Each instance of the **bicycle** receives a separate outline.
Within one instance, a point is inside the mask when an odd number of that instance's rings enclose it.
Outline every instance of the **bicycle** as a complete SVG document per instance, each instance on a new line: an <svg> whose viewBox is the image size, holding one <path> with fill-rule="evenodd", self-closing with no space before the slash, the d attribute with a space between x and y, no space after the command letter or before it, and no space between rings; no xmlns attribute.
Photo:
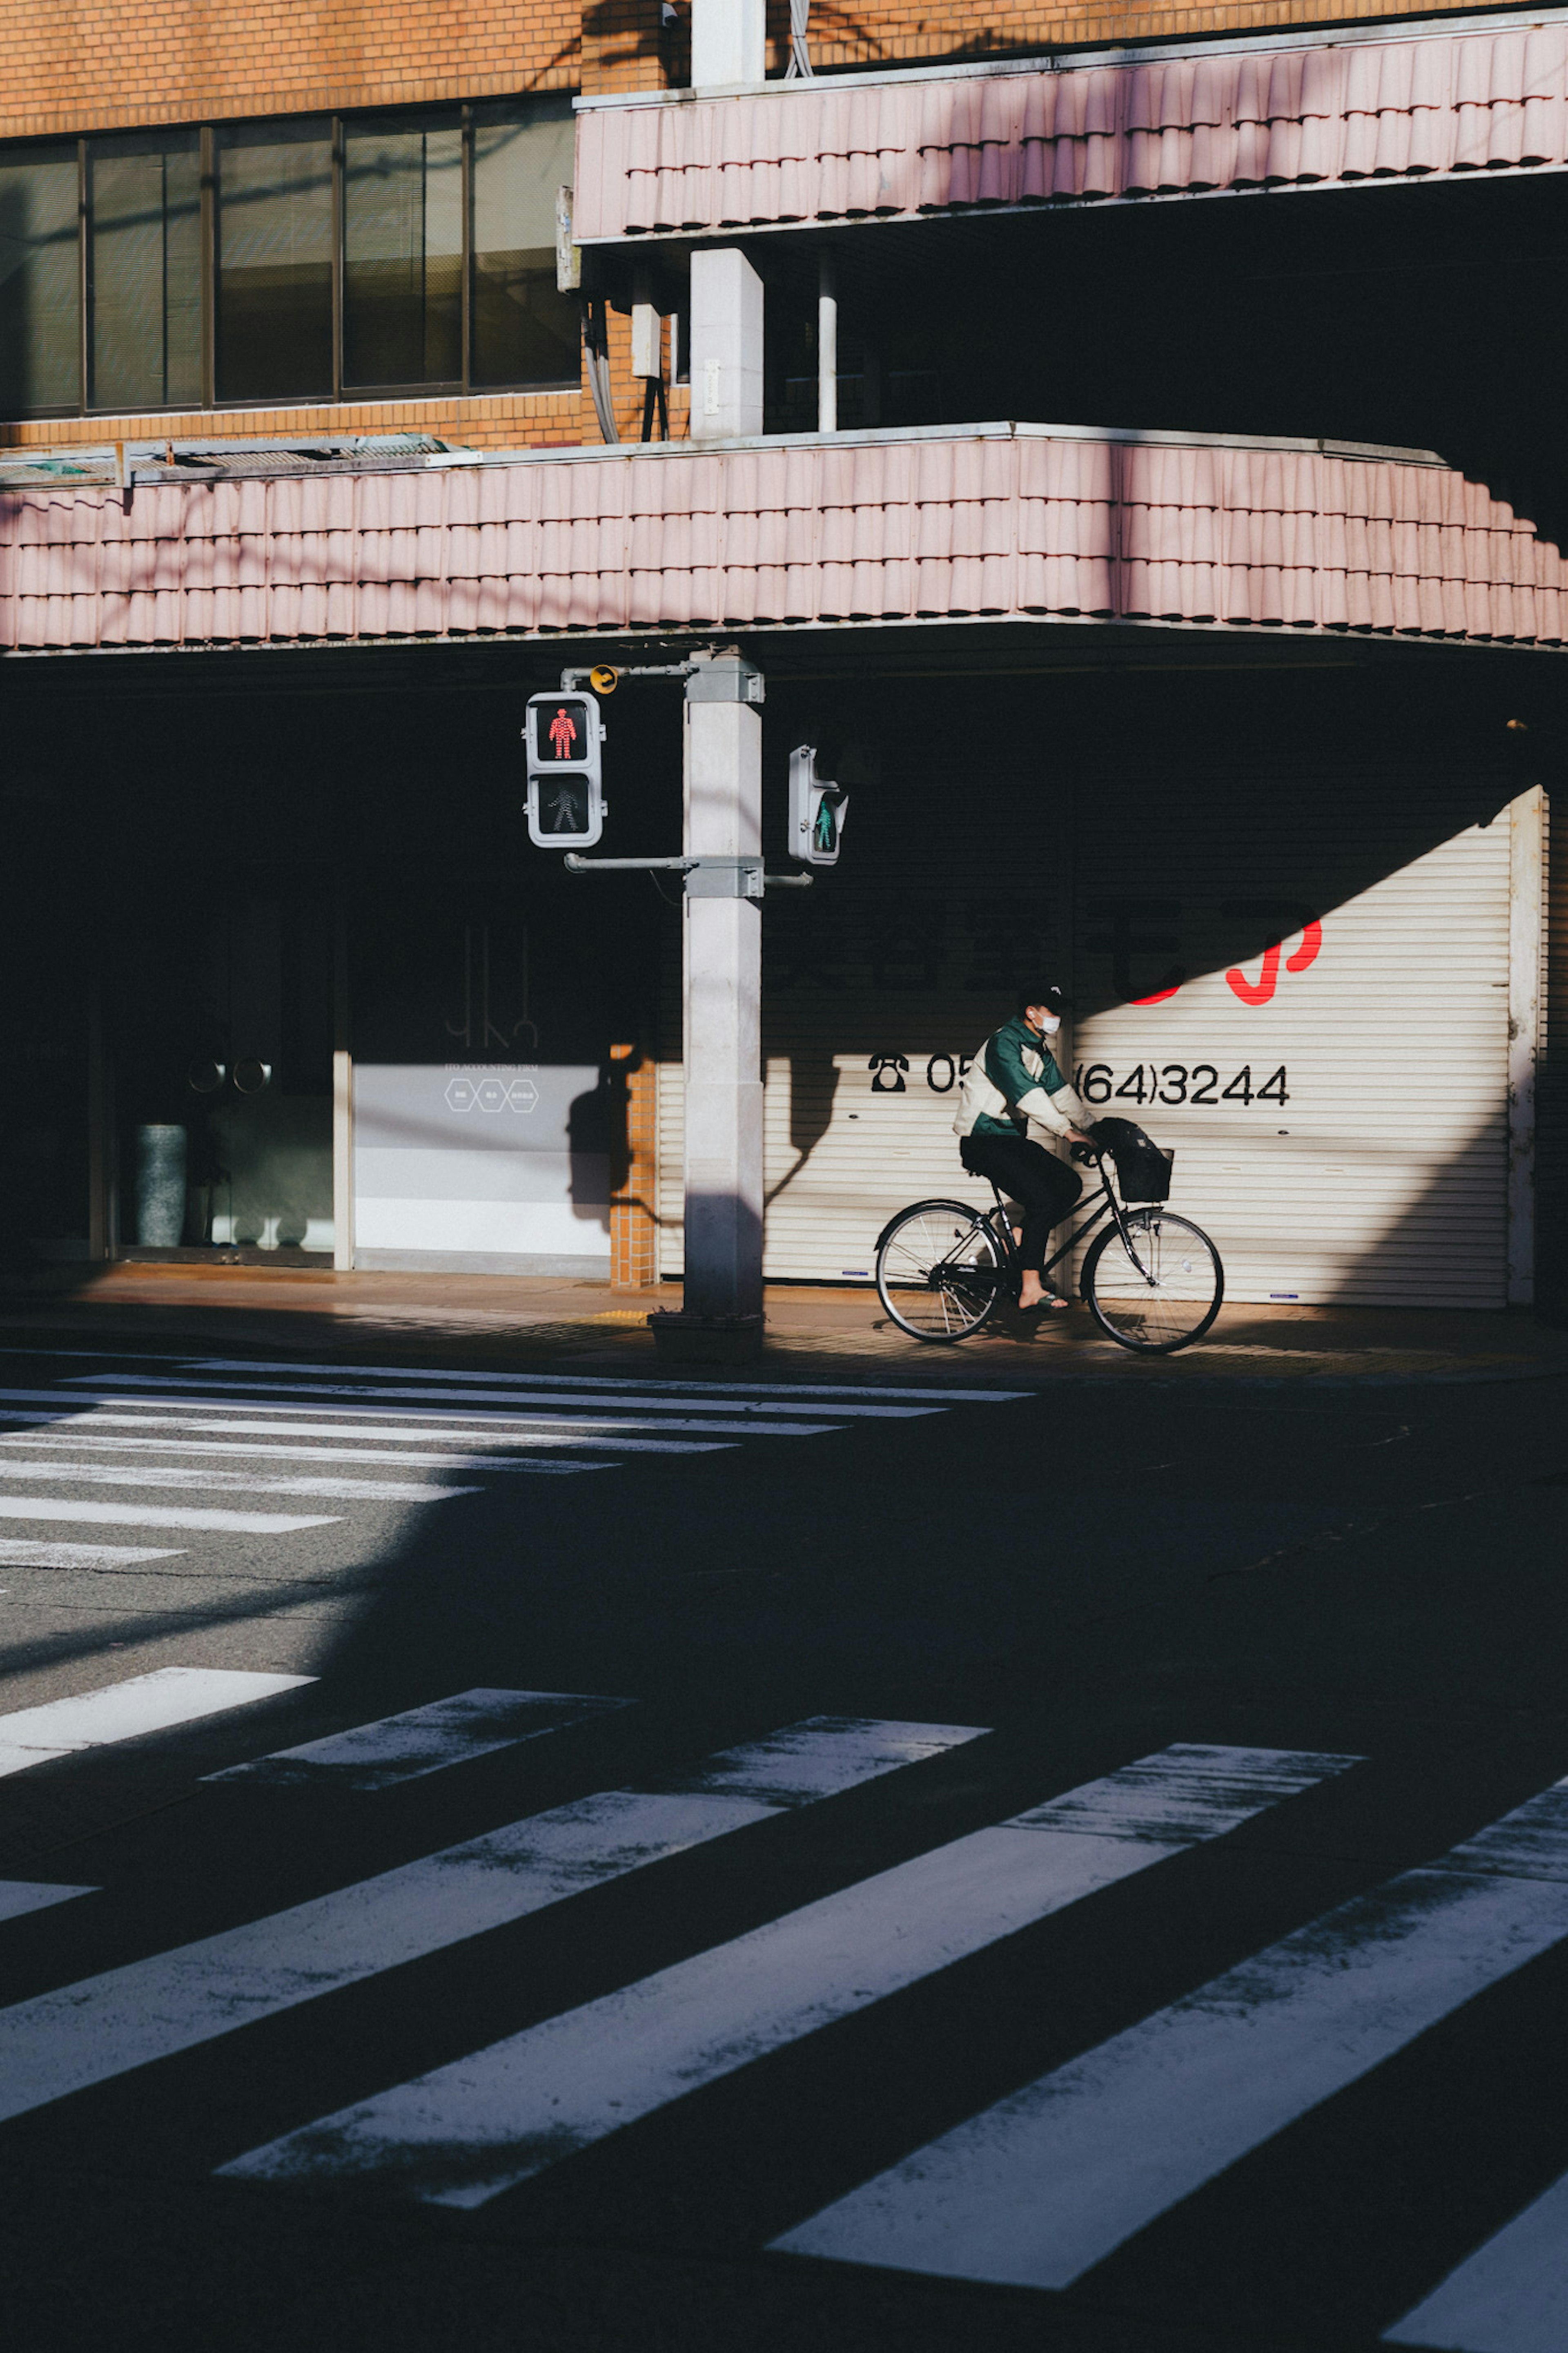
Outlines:
<svg viewBox="0 0 1568 2353"><path fill-rule="evenodd" d="M1224 1268L1212 1240L1193 1223L1156 1201L1130 1206L1119 1198L1103 1154L1091 1146L1074 1146L1074 1159L1097 1166L1100 1182L1088 1215L1043 1269L1047 1276L1107 1215L1111 1219L1089 1247L1080 1278L1080 1294L1105 1335L1125 1348L1149 1354L1172 1354L1200 1340L1213 1324L1224 1297ZM1003 1196L993 1182L994 1206L984 1212L946 1198L917 1202L893 1218L878 1238L875 1281L881 1305L899 1327L921 1341L952 1344L980 1331L1005 1298L1017 1298L1023 1265Z"/></svg>

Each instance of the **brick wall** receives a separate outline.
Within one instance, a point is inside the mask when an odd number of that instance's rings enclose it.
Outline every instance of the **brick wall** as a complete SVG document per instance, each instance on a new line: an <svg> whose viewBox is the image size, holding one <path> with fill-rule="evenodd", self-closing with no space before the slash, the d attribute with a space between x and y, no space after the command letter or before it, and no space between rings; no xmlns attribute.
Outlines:
<svg viewBox="0 0 1568 2353"><path fill-rule="evenodd" d="M1040 0L987 0L980 8L931 0L812 0L809 39L816 69L973 60L1070 45L1177 38L1436 14L1429 0L1229 0L1228 5L1173 6L1169 0L1133 0L1133 5L1108 7L1102 0L1076 0L1076 5L1040 5ZM787 52L788 0L769 0L770 70L782 71Z"/></svg>
<svg viewBox="0 0 1568 2353"><path fill-rule="evenodd" d="M566 88L594 90L685 85L689 70L689 0L674 27L664 29L660 0L331 0L309 9L280 0L6 0L0 11L0 137L437 101Z"/></svg>
<svg viewBox="0 0 1568 2353"><path fill-rule="evenodd" d="M0 448L43 448L103 445L115 440L240 440L410 432L434 435L466 447L484 448L597 445L602 438L586 384L574 390L536 394L499 394L451 398L300 403L233 411L216 409L0 422ZM624 314L610 312L610 357L616 416L624 440L639 436L643 400L642 383L629 375L630 321ZM682 385L668 390L670 438L684 438L688 431L689 390Z"/></svg>
<svg viewBox="0 0 1568 2353"><path fill-rule="evenodd" d="M661 0L589 0L583 12L583 89L589 92L686 87L689 78L689 0L678 0L679 21L668 29L663 25Z"/></svg>
<svg viewBox="0 0 1568 2353"><path fill-rule="evenodd" d="M612 1045L612 1062L625 1076L625 1140L614 1170L611 1212L611 1281L616 1289L644 1289L658 1283L656 1197L657 1166L657 1067L636 1045Z"/></svg>
<svg viewBox="0 0 1568 2353"><path fill-rule="evenodd" d="M664 29L660 0L326 0L308 8L292 0L5 0L0 10L0 137L475 98L564 87L595 90L684 86L689 73L689 0L678 0L677 26ZM810 39L819 69L972 59L1069 44L1174 37L1434 13L1426 0L1227 0L1227 5L1189 6L1154 0L1108 7L1102 0L987 0L980 9L950 0L813 0ZM769 0L770 71L782 72L787 53L788 0Z"/></svg>
<svg viewBox="0 0 1568 2353"><path fill-rule="evenodd" d="M310 7L291 0L5 0L0 14L0 137L335 109L408 104L578 86L582 0L327 0Z"/></svg>

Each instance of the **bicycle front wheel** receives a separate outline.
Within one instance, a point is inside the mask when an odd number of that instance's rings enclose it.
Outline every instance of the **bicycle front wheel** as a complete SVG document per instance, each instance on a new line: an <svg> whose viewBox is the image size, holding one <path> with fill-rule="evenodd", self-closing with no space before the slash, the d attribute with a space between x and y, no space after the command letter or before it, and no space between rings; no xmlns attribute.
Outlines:
<svg viewBox="0 0 1568 2353"><path fill-rule="evenodd" d="M1116 1225L1107 1228L1091 1246L1083 1270L1082 1289L1095 1319L1109 1337L1126 1348L1148 1353L1173 1353L1199 1340L1212 1326L1225 1294L1223 1267L1214 1243L1196 1226L1160 1206L1125 1212L1126 1240Z"/></svg>
<svg viewBox="0 0 1568 2353"><path fill-rule="evenodd" d="M885 1230L878 1253L875 1280L879 1300L889 1317L910 1336L927 1342L957 1342L980 1328L993 1312L1005 1277L999 1247L988 1225L967 1205L929 1200L913 1206Z"/></svg>

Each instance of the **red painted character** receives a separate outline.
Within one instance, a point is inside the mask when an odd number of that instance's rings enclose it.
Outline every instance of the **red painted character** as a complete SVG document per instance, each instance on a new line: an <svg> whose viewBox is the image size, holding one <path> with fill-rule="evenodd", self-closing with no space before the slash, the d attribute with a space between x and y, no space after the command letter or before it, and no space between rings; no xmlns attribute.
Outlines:
<svg viewBox="0 0 1568 2353"><path fill-rule="evenodd" d="M1258 983L1252 983L1241 969L1229 969L1226 975L1226 983L1241 1003L1255 1007L1268 1004L1274 997L1280 965L1282 940L1276 937L1264 949L1262 970ZM1321 921L1310 917L1301 926L1301 944L1285 962L1285 971L1294 974L1310 968L1321 950L1322 935Z"/></svg>
<svg viewBox="0 0 1568 2353"><path fill-rule="evenodd" d="M549 730L549 739L555 749L555 756L560 759L569 758L577 735L576 727L567 710L563 706L556 711Z"/></svg>

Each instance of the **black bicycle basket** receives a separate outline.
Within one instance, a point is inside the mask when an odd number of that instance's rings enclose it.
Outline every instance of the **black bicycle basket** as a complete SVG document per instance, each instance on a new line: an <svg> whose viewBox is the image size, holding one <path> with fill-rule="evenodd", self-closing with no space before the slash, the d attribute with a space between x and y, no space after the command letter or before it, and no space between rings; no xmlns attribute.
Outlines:
<svg viewBox="0 0 1568 2353"><path fill-rule="evenodd" d="M1173 1152L1159 1146L1136 1123L1116 1116L1098 1120L1094 1131L1095 1141L1101 1148L1109 1149L1115 1165L1119 1190L1124 1202L1131 1204L1152 1204L1169 1199Z"/></svg>

